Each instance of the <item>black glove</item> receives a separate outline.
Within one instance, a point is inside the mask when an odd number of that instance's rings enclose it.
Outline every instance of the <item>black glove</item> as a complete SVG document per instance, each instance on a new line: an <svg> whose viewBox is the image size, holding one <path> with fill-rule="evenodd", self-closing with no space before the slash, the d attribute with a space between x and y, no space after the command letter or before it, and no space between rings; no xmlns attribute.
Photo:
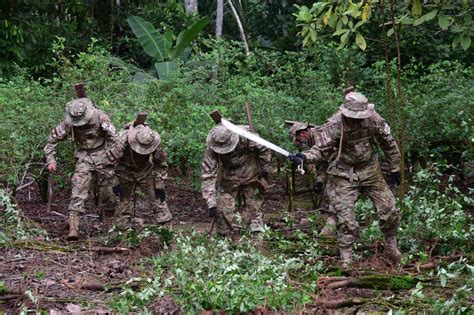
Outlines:
<svg viewBox="0 0 474 315"><path fill-rule="evenodd" d="M288 158L291 162L293 167L297 167L303 163L304 159L304 157L302 153L290 153L288 157Z"/></svg>
<svg viewBox="0 0 474 315"><path fill-rule="evenodd" d="M219 209L218 211L217 207L212 207L207 211L209 211L209 215L212 219L213 218L217 219L219 214Z"/></svg>
<svg viewBox="0 0 474 315"><path fill-rule="evenodd" d="M320 181L319 181L315 183L313 188L315 193L320 195L323 194L324 188L324 183Z"/></svg>
<svg viewBox="0 0 474 315"><path fill-rule="evenodd" d="M399 171L395 171L397 172L391 172L389 176L390 184L398 186L401 182L401 176Z"/></svg>
<svg viewBox="0 0 474 315"><path fill-rule="evenodd" d="M124 192L122 188L119 183L119 185L114 186L112 189L113 193L120 198L122 198L124 194Z"/></svg>
<svg viewBox="0 0 474 315"><path fill-rule="evenodd" d="M267 180L268 178L268 172L264 170L263 170L259 172L258 178L261 179Z"/></svg>
<svg viewBox="0 0 474 315"><path fill-rule="evenodd" d="M163 189L155 189L155 196L158 200L158 197L162 203L163 202L165 201L165 190Z"/></svg>

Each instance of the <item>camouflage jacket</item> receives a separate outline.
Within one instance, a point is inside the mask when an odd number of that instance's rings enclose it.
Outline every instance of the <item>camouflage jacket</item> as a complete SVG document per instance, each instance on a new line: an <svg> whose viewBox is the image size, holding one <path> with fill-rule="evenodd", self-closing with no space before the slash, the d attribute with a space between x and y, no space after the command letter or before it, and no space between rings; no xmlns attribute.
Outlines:
<svg viewBox="0 0 474 315"><path fill-rule="evenodd" d="M148 174L152 171L154 171L156 175L166 173L167 165L166 163L167 155L161 144L157 147L157 149L150 154L146 155L139 154L132 150L128 142L128 129L123 129L118 134L113 143L107 148L106 155L107 159L113 164L118 163L116 172L119 177L121 172L138 173L144 175Z"/></svg>
<svg viewBox="0 0 474 315"><path fill-rule="evenodd" d="M307 151L303 152L304 157L309 163L324 160L330 151L338 151L341 138L341 129L343 132L340 160L331 164L328 170L328 174L355 179L366 176L364 169L369 166L373 166L378 161L376 149L376 144L378 144L384 153L385 157L388 161L392 172L399 170L400 154L397 144L390 132L390 128L383 118L374 110L374 114L369 118L358 121L355 120L347 121L339 111L331 117L315 134L315 145ZM366 170L373 169L373 167Z"/></svg>
<svg viewBox="0 0 474 315"><path fill-rule="evenodd" d="M259 171L266 171L271 158L271 151L264 147L243 137L239 137L239 142L234 150L227 154L217 154L208 146L205 147L204 158L201 165L202 181L202 192L203 198L207 201L208 207L212 207L216 206L216 198L217 184L221 187L236 188L242 185L252 185L252 181L258 179ZM249 126L242 126L247 128Z"/></svg>
<svg viewBox="0 0 474 315"><path fill-rule="evenodd" d="M75 156L78 159L82 159L89 153L91 153L103 148L106 142L115 138L116 136L115 129L107 115L103 112L97 109L96 108L90 122L85 125L75 127L69 124L64 120L56 127L51 132L48 138L47 144L44 149L46 156L47 164L55 162L55 155L59 142L66 139L71 136L72 140L76 147Z"/></svg>

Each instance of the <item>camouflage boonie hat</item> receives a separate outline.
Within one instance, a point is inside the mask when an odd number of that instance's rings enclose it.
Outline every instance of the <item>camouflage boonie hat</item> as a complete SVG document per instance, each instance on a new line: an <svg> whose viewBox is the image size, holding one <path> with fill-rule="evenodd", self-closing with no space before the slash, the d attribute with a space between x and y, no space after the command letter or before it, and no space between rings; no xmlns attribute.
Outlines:
<svg viewBox="0 0 474 315"><path fill-rule="evenodd" d="M219 124L212 128L207 137L206 141L209 146L215 153L220 154L227 154L235 149L239 141L239 135L233 133L222 125L223 124Z"/></svg>
<svg viewBox="0 0 474 315"><path fill-rule="evenodd" d="M362 94L358 92L351 92L346 94L344 98L344 104L340 105L340 109L343 115L350 118L359 119L363 119L372 116L374 109L374 104L369 104L367 97Z"/></svg>
<svg viewBox="0 0 474 315"><path fill-rule="evenodd" d="M90 99L86 98L81 98L73 100L67 103L65 113L65 121L73 126L82 126L88 123L91 119L95 110L95 109Z"/></svg>
<svg viewBox="0 0 474 315"><path fill-rule="evenodd" d="M290 138L293 140L296 138L296 135L298 131L305 130L309 128L310 127L309 123L307 123L297 122L293 124L289 131Z"/></svg>
<svg viewBox="0 0 474 315"><path fill-rule="evenodd" d="M133 151L139 154L146 155L150 154L155 151L158 146L160 145L161 141L159 134L147 126L143 125L139 125L135 127L130 126L128 130L128 142Z"/></svg>

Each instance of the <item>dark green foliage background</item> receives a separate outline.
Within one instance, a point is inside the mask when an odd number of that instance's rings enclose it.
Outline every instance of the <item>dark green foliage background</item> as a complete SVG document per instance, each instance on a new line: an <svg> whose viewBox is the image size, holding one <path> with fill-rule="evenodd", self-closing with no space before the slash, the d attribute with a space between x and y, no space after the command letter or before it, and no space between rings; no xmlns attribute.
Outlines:
<svg viewBox="0 0 474 315"><path fill-rule="evenodd" d="M86 83L87 93L96 103L98 107L108 113L117 128L132 120L139 111L149 111L149 124L160 132L169 155L171 167L177 167L183 172L197 174L208 130L214 125L207 113L217 108L226 116L241 124L247 123L242 106L247 99L251 104L256 127L261 136L290 150L294 150L287 136L288 130L284 123L285 119L307 121L320 124L338 109L342 99L341 92L346 81L357 80L357 87L367 95L376 108L390 123L396 136L398 112L386 104L384 85L384 71L382 66L362 67L365 61L362 54L352 48L336 52L330 44L299 53L258 50L248 59L244 58L239 45L231 42L217 42L208 40L203 43L213 49L195 56L193 60L182 66L181 70L167 81L153 80L146 83L132 83L134 68L125 63L120 63L95 40L85 52L69 57L65 53L64 43L57 43L54 61L58 71L54 78L38 80L32 79L24 71L18 70L14 77L0 81L1 130L0 170L3 185L15 186L21 178L25 165L30 162L40 162L43 147L50 130L62 120L65 103L74 98L74 84L82 80ZM443 61L423 68L423 74L419 74L421 65L414 62L408 65L403 79L406 93L407 141L408 155L412 163L433 159L443 159L455 164L472 158L473 80L473 68L454 61ZM67 170L72 171L73 161L70 141L61 145L59 160ZM216 57L221 62L215 67ZM37 171L39 164L31 169Z"/></svg>

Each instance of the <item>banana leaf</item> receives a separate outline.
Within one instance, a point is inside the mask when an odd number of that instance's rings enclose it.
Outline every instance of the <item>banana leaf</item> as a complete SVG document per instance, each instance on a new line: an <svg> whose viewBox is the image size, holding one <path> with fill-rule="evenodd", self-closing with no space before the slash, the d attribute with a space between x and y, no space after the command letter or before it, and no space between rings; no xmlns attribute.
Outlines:
<svg viewBox="0 0 474 315"><path fill-rule="evenodd" d="M155 60L159 62L168 59L168 49L171 45L168 41L167 37L158 32L151 23L138 16L131 16L126 20L132 29L133 32L138 39L145 52Z"/></svg>

